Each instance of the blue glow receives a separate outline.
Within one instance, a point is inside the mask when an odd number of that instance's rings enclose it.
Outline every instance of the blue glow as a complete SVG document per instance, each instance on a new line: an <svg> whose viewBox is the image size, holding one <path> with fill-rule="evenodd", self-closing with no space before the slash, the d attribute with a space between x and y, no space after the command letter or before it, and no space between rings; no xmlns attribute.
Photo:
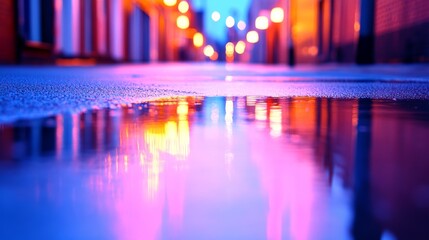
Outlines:
<svg viewBox="0 0 429 240"><path fill-rule="evenodd" d="M204 27L206 35L216 41L222 42L226 42L226 35L227 29L225 25L225 21L228 16L233 16L237 22L241 20L248 22L247 16L251 0L218 0L214 1L206 0L192 0L193 7L196 10L204 9ZM213 11L219 11L221 15L221 21L215 22L211 19L211 15Z"/></svg>

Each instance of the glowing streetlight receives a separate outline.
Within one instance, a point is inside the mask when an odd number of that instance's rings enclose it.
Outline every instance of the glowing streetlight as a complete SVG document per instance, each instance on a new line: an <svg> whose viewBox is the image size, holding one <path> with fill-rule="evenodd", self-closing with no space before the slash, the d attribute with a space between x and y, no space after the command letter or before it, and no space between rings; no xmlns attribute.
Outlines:
<svg viewBox="0 0 429 240"><path fill-rule="evenodd" d="M268 29L269 23L269 21L267 17L263 16L260 16L256 18L255 23L255 27L260 30L264 30Z"/></svg>
<svg viewBox="0 0 429 240"><path fill-rule="evenodd" d="M236 44L235 49L235 51L236 53L241 55L242 54L245 52L246 45L245 42L241 41L240 41Z"/></svg>
<svg viewBox="0 0 429 240"><path fill-rule="evenodd" d="M187 12L188 12L189 8L189 6L188 2L184 1L182 1L178 4L178 8L179 12L183 13L183 14Z"/></svg>
<svg viewBox="0 0 429 240"><path fill-rule="evenodd" d="M226 25L228 28L232 28L235 24L235 21L233 17L232 16L228 16L226 19Z"/></svg>
<svg viewBox="0 0 429 240"><path fill-rule="evenodd" d="M228 42L225 47L225 51L226 55L233 55L234 51L234 44L232 42Z"/></svg>
<svg viewBox="0 0 429 240"><path fill-rule="evenodd" d="M284 10L282 8L278 7L272 9L270 14L270 18L273 23L279 23L283 22L284 18Z"/></svg>
<svg viewBox="0 0 429 240"><path fill-rule="evenodd" d="M257 43L259 40L259 34L255 31L249 31L246 36L246 38L247 42L252 43Z"/></svg>
<svg viewBox="0 0 429 240"><path fill-rule="evenodd" d="M244 31L246 27L246 23L243 21L239 21L237 24L238 29L243 31L243 29Z"/></svg>
<svg viewBox="0 0 429 240"><path fill-rule="evenodd" d="M213 56L214 52L215 52L212 46L210 45L208 45L204 47L203 52L205 56L209 57L209 58Z"/></svg>
<svg viewBox="0 0 429 240"><path fill-rule="evenodd" d="M218 11L214 11L211 16L211 17L214 22L218 22L220 20L221 16L219 12Z"/></svg>
<svg viewBox="0 0 429 240"><path fill-rule="evenodd" d="M202 34L198 32L194 34L193 38L193 42L194 46L199 48L200 46L201 48L204 43L204 38Z"/></svg>
<svg viewBox="0 0 429 240"><path fill-rule="evenodd" d="M212 61L216 61L218 58L218 54L219 53L215 52L211 55L213 56L210 56L210 58Z"/></svg>
<svg viewBox="0 0 429 240"><path fill-rule="evenodd" d="M177 27L181 29L186 29L188 28L190 24L189 19L187 16L183 15L182 15L178 17L176 21Z"/></svg>
<svg viewBox="0 0 429 240"><path fill-rule="evenodd" d="M165 0L163 1L165 5L170 7L175 5L177 2L177 0Z"/></svg>

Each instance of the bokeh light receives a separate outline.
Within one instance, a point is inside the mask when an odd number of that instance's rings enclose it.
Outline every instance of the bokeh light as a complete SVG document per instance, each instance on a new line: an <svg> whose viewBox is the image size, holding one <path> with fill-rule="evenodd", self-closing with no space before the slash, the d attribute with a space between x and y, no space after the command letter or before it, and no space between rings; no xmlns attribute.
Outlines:
<svg viewBox="0 0 429 240"><path fill-rule="evenodd" d="M259 34L255 31L249 31L246 36L246 38L247 42L252 43L257 43L259 40Z"/></svg>
<svg viewBox="0 0 429 240"><path fill-rule="evenodd" d="M243 54L245 51L246 45L244 41L241 41L237 42L237 43L235 47L235 52L238 54Z"/></svg>
<svg viewBox="0 0 429 240"><path fill-rule="evenodd" d="M215 52L212 46L210 45L208 45L204 47L203 51L204 55L210 58L214 53Z"/></svg>
<svg viewBox="0 0 429 240"><path fill-rule="evenodd" d="M245 22L240 20L237 24L238 29L243 31L244 30L246 29L246 23Z"/></svg>
<svg viewBox="0 0 429 240"><path fill-rule="evenodd" d="M235 21L233 17L232 16L228 16L226 19L226 25L228 28L232 28L235 24Z"/></svg>
<svg viewBox="0 0 429 240"><path fill-rule="evenodd" d="M284 18L284 10L281 8L280 7L276 7L271 10L270 18L273 23L279 23L283 22Z"/></svg>
<svg viewBox="0 0 429 240"><path fill-rule="evenodd" d="M178 28L182 29L186 29L189 28L189 23L190 25L189 18L187 16L183 15L182 15L178 17L176 23Z"/></svg>
<svg viewBox="0 0 429 240"><path fill-rule="evenodd" d="M177 2L177 0L165 0L163 1L165 5L170 7L175 5Z"/></svg>
<svg viewBox="0 0 429 240"><path fill-rule="evenodd" d="M211 16L211 17L214 22L218 22L220 20L221 16L219 12L218 11L214 11Z"/></svg>
<svg viewBox="0 0 429 240"><path fill-rule="evenodd" d="M218 60L218 54L215 50L212 55L210 57L211 60L214 61Z"/></svg>
<svg viewBox="0 0 429 240"><path fill-rule="evenodd" d="M260 30L264 30L268 29L269 23L269 21L267 17L263 16L260 16L256 18L255 23L255 27Z"/></svg>
<svg viewBox="0 0 429 240"><path fill-rule="evenodd" d="M199 32L198 32L194 34L193 39L193 43L195 47L202 47L204 43L204 36Z"/></svg>
<svg viewBox="0 0 429 240"><path fill-rule="evenodd" d="M178 6L178 8L179 12L183 13L183 14L188 12L189 8L189 6L188 2L184 1L181 1Z"/></svg>
<svg viewBox="0 0 429 240"><path fill-rule="evenodd" d="M228 42L225 46L225 52L227 56L233 55L234 53L234 44L232 42Z"/></svg>

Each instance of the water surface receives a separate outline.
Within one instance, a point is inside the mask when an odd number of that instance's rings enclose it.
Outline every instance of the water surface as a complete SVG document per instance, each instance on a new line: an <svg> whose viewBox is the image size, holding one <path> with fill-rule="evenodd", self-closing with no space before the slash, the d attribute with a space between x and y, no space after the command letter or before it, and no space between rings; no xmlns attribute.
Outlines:
<svg viewBox="0 0 429 240"><path fill-rule="evenodd" d="M429 212L429 101L349 100L318 98L227 97L187 97L166 99L105 109L89 110L76 114L64 114L40 119L24 120L0 125L0 236L4 239L428 239Z"/></svg>

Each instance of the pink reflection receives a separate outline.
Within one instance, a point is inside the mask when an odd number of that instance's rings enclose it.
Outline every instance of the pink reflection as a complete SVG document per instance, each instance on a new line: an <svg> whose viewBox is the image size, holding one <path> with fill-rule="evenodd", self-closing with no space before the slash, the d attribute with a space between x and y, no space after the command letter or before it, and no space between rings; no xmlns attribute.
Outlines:
<svg viewBox="0 0 429 240"><path fill-rule="evenodd" d="M251 154L258 168L263 189L266 193L268 198L268 207L266 233L267 239L282 239L283 234L288 231L292 239L308 239L312 226L311 220L313 208L316 172L316 168L311 161L313 158L313 150L296 143L283 141L275 136L267 142L267 131L261 130L257 132L248 131L251 141L251 146L258 146L259 149ZM314 112L310 112L309 116L299 116L306 121L312 122L311 116ZM292 127L298 131L305 128L309 125L299 126L299 123ZM301 108L297 108L298 112L293 109L290 113L292 116L298 114ZM288 229L282 229L286 222L290 224ZM271 109L281 109L271 107ZM257 149L252 147L249 149Z"/></svg>
<svg viewBox="0 0 429 240"><path fill-rule="evenodd" d="M159 239L161 235L161 227L167 223L169 229L173 229L172 233L174 238L180 234L183 222L187 160L190 151L189 124L188 116L195 111L189 107L185 99L172 100L171 99L150 106L148 110L151 114L138 117L146 124L135 124L133 119L143 107L129 107L123 110L122 123L115 134L120 136L118 149L113 153L105 157L106 169L103 176L108 182L106 186L96 185L97 179L92 179L89 183L94 190L106 194L106 203L109 209L113 210L114 218L117 224L116 228L119 239ZM167 221L162 217L167 214Z"/></svg>
<svg viewBox="0 0 429 240"><path fill-rule="evenodd" d="M175 164L175 166L167 167L165 172L166 186L166 192L168 208L168 213L169 223L173 229L173 233L176 235L182 227L184 211L185 189L186 175L186 171L183 169L179 169L181 168L180 164Z"/></svg>
<svg viewBox="0 0 429 240"><path fill-rule="evenodd" d="M120 239L158 239L162 223L162 215L164 206L165 192L165 188L163 180L159 183L157 192L151 194L147 191L145 191L148 185L148 179L143 177L141 170L138 168L132 168L121 179L123 180L120 186L117 198L115 204L117 213L118 231L118 235Z"/></svg>
<svg viewBox="0 0 429 240"><path fill-rule="evenodd" d="M311 159L311 151L303 151L296 146L289 144L286 146L275 141L264 151L267 155L255 157L254 160L256 161L259 171L263 188L268 196L269 209L267 216L267 239L282 239L282 237L285 214L288 213L290 225L289 229L292 239L308 239L308 233L310 232L311 216L314 196L313 195L314 188L315 168L308 160ZM251 145L263 146L263 142L256 141ZM265 139L263 138L255 137L251 139ZM283 154L287 151L287 155Z"/></svg>

